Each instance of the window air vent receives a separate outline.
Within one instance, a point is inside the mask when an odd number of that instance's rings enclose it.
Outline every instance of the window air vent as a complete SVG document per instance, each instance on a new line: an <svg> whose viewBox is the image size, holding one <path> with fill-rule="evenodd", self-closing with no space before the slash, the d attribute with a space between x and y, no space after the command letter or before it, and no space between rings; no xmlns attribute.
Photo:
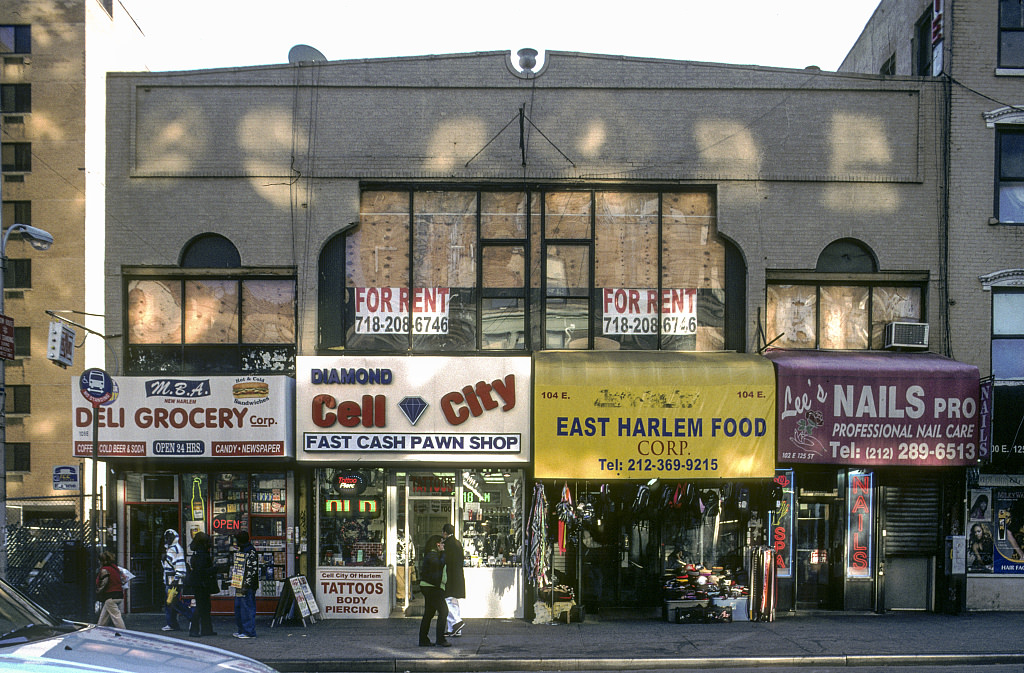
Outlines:
<svg viewBox="0 0 1024 673"><path fill-rule="evenodd" d="M912 349L924 349L928 347L929 327L927 323L892 322L885 325L884 332L884 349L893 349L907 348Z"/></svg>
<svg viewBox="0 0 1024 673"><path fill-rule="evenodd" d="M24 125L24 116L20 115L4 115L3 120L3 124L13 124Z"/></svg>
<svg viewBox="0 0 1024 673"><path fill-rule="evenodd" d="M25 183L25 176L22 174L13 174L9 175L4 175L3 178L4 182L16 183L20 182L21 183Z"/></svg>

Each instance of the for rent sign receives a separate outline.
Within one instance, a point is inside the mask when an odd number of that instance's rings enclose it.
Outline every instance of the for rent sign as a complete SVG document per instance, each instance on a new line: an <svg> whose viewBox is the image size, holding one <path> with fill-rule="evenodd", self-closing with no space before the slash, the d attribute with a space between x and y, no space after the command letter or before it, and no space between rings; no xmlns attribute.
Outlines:
<svg viewBox="0 0 1024 673"><path fill-rule="evenodd" d="M112 389L95 408L78 394L72 395L74 456L92 456L92 425L95 414L99 429L98 453L100 458L129 457L155 457L176 459L217 458L282 458L294 454L292 442L294 381L286 376L227 376L223 377L111 377ZM71 383L77 389L82 385L78 376Z"/></svg>

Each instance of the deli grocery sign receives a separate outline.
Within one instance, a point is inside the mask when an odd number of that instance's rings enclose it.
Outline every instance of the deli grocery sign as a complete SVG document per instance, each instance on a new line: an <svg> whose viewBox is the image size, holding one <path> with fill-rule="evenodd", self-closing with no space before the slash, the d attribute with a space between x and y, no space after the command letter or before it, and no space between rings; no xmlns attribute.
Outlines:
<svg viewBox="0 0 1024 673"><path fill-rule="evenodd" d="M816 464L930 466L977 465L985 452L979 444L980 386L978 368L932 354L906 354L875 352L848 353L776 350L764 354L775 363L777 375L778 432L777 459L779 464Z"/></svg>
<svg viewBox="0 0 1024 673"><path fill-rule="evenodd" d="M294 380L285 376L178 377L112 377L114 390L110 400L95 408L98 426L97 449L99 458L157 458L180 459L213 458L236 459L293 457L293 416ZM94 409L77 392L72 394L73 434L73 456L92 457ZM72 380L73 391L78 391L79 381L76 376Z"/></svg>

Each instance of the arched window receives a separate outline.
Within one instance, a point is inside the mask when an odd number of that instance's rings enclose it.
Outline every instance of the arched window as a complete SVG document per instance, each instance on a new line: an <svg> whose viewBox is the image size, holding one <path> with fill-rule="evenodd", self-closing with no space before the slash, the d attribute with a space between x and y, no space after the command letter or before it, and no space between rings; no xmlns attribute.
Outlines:
<svg viewBox="0 0 1024 673"><path fill-rule="evenodd" d="M927 273L880 273L876 255L870 247L856 239L846 238L829 243L819 255L814 271L770 270L767 276L765 343L784 348L812 348L849 350L885 348L885 325L891 322L921 322L925 315L924 304Z"/></svg>
<svg viewBox="0 0 1024 673"><path fill-rule="evenodd" d="M854 239L841 239L827 245L819 256L816 267L816 272L841 273L872 273L878 270L877 261L873 252L869 247Z"/></svg>
<svg viewBox="0 0 1024 673"><path fill-rule="evenodd" d="M180 267L185 268L237 268L241 266L240 254L232 242L219 234L206 233L195 237L184 246L180 259Z"/></svg>
<svg viewBox="0 0 1024 673"><path fill-rule="evenodd" d="M327 241L320 254L318 264L318 348L330 350L344 348L344 303L342 299L345 295L345 258L346 236L342 234L337 234Z"/></svg>

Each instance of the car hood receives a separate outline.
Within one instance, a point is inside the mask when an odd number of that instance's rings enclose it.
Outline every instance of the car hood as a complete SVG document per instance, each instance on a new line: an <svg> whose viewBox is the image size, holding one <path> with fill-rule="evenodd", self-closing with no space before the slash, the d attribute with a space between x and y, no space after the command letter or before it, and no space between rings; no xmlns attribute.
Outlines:
<svg viewBox="0 0 1024 673"><path fill-rule="evenodd" d="M156 673L178 673L182 671L197 673L236 671L250 673L276 673L273 669L253 659L214 647L154 634L108 627L88 626L80 630L58 636L0 648L0 654L44 658L50 660L84 663L117 671Z"/></svg>

